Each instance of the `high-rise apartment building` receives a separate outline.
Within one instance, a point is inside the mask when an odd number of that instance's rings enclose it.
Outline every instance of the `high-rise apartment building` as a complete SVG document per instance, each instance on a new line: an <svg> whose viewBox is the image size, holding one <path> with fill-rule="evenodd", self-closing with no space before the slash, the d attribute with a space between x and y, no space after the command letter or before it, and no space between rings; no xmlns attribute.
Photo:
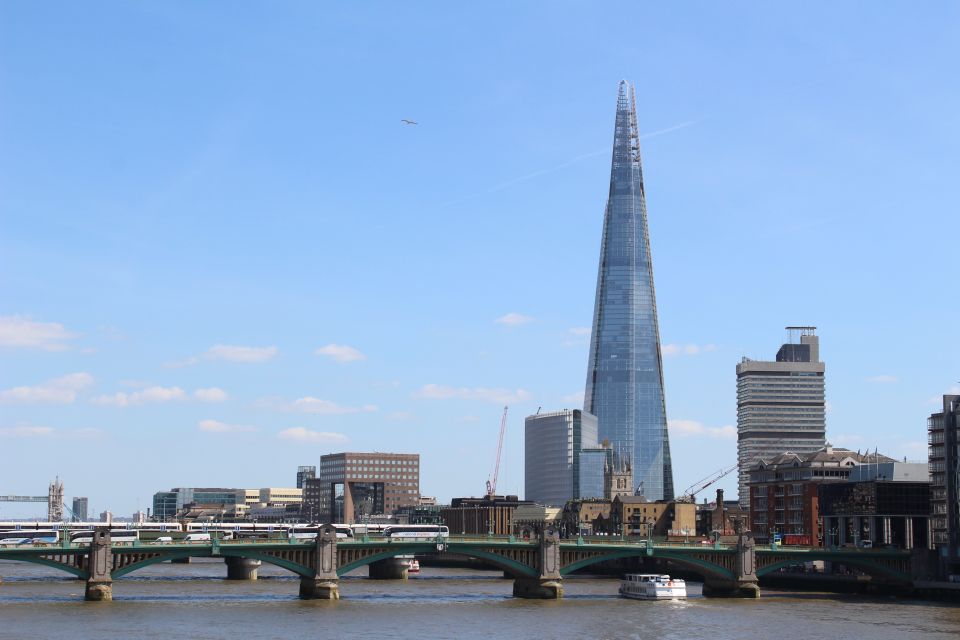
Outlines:
<svg viewBox="0 0 960 640"><path fill-rule="evenodd" d="M538 504L561 507L569 500L579 496L581 457L581 450L585 447L596 447L597 437L597 420L595 416L577 409L543 413L525 417L525 498Z"/></svg>
<svg viewBox="0 0 960 640"><path fill-rule="evenodd" d="M400 508L417 505L419 500L419 454L407 454L376 452L363 453L344 452L322 456L318 478L306 481L304 492L304 513L312 520L327 523L348 523L363 522L368 516L390 514Z"/></svg>
<svg viewBox="0 0 960 640"><path fill-rule="evenodd" d="M750 508L749 479L750 469L761 459L771 459L787 451L800 455L817 452L825 446L825 391L824 380L825 364L819 360L819 340L815 333L816 327L786 327L790 334L790 342L782 345L774 361L756 361L745 358L736 366L737 388L739 498L742 509ZM794 342L794 335L799 335L799 342Z"/></svg>
<svg viewBox="0 0 960 640"><path fill-rule="evenodd" d="M943 395L943 412L931 414L928 420L928 463L930 474L931 529L933 546L937 549L940 562L941 577L945 578L952 575L960 575L960 395Z"/></svg>
<svg viewBox="0 0 960 640"><path fill-rule="evenodd" d="M585 394L584 410L597 416L599 437L608 440L615 451L622 451L631 457L634 481L649 499L673 499L674 491L665 406L661 354L634 91L626 81L621 81L618 96L609 193L605 211Z"/></svg>

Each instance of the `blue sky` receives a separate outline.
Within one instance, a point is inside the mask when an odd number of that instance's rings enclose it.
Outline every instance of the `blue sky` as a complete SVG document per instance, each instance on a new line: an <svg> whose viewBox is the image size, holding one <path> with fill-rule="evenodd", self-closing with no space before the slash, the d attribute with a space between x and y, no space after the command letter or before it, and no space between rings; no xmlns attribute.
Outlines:
<svg viewBox="0 0 960 640"><path fill-rule="evenodd" d="M771 359L791 324L816 324L827 369L828 438L836 444L923 460L926 421L938 395L958 386L956 194L960 143L960 12L954 3L655 3L371 3L7 2L0 10L0 493L40 494L58 473L68 490L122 516L149 505L153 492L173 486L289 486L299 464L315 464L328 451L379 449L422 453L422 492L446 498L479 494L493 467L500 411L511 406L500 489L523 492L523 417L536 411L578 406L583 389L618 80L636 82L657 291L676 486L681 489L735 460L735 365L742 356ZM40 514L36 506L2 504L0 518Z"/></svg>

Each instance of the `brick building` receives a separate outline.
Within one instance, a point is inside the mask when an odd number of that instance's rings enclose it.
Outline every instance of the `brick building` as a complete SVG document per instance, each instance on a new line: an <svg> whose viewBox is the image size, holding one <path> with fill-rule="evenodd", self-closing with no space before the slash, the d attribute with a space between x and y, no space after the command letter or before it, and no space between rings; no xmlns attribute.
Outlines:
<svg viewBox="0 0 960 640"><path fill-rule="evenodd" d="M819 508L819 484L846 481L853 468L862 463L894 462L889 457L872 453L864 454L828 445L814 453L800 454L786 452L769 459L760 459L749 471L750 528L758 542L765 543L778 536L783 543L810 546L823 546L823 531Z"/></svg>

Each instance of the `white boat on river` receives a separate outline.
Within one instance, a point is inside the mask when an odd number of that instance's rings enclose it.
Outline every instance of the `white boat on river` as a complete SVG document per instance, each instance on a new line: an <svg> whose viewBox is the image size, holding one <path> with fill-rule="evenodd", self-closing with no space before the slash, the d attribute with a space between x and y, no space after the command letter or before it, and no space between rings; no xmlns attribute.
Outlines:
<svg viewBox="0 0 960 640"><path fill-rule="evenodd" d="M681 579L673 579L669 575L649 574L627 574L621 582L619 590L620 597L645 600L670 599L682 599L687 597L685 581Z"/></svg>

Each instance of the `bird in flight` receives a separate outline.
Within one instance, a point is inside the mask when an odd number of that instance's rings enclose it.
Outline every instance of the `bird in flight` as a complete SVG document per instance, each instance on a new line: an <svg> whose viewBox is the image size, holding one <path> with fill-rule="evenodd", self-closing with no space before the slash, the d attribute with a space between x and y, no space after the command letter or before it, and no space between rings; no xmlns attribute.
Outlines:
<svg viewBox="0 0 960 640"><path fill-rule="evenodd" d="M403 119L400 121L404 124L409 125L416 125L419 124L415 121L407 119Z"/></svg>

